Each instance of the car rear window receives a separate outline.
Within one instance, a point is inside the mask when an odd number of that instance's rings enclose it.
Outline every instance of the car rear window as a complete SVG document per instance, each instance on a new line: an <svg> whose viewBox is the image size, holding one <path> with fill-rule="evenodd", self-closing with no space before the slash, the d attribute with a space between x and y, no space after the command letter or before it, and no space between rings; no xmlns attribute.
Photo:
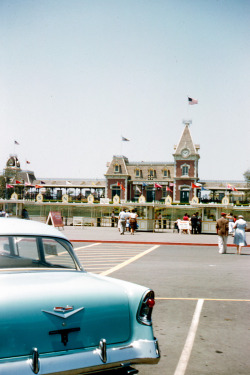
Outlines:
<svg viewBox="0 0 250 375"><path fill-rule="evenodd" d="M60 239L43 237L27 236L0 236L0 269L13 268L52 268L73 269L77 269L77 264L74 258L74 255L68 242Z"/></svg>

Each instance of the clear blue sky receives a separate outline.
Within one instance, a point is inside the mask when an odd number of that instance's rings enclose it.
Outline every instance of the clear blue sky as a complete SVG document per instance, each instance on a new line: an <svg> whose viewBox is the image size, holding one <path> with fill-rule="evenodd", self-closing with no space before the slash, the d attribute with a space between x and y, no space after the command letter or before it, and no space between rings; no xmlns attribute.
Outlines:
<svg viewBox="0 0 250 375"><path fill-rule="evenodd" d="M173 146L178 143L183 129L182 119L192 119L191 132L194 142L200 145L199 175L201 179L223 179L234 180L243 179L243 174L250 166L249 154L250 86L250 1L245 0L44 0L0 0L0 125L1 129L0 170L4 168L9 154L14 152L18 154L22 168L26 169L25 158L31 162L29 168L35 171L36 177L101 178L106 171L106 163L111 160L113 155L122 154L128 157L130 161L173 161ZM187 106L187 96L199 99L199 105ZM121 135L132 141L121 143ZM21 144L14 148L14 140Z"/></svg>

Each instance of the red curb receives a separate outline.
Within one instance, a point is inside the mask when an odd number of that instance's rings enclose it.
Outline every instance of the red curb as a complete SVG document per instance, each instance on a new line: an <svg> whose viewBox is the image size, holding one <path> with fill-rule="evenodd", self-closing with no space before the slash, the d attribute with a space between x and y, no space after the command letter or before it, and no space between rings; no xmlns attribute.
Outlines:
<svg viewBox="0 0 250 375"><path fill-rule="evenodd" d="M164 245L191 246L218 246L218 244L204 243L188 243L168 242L160 242L132 241L126 241L102 240L70 240L70 242L77 242L96 243L116 243L135 244L147 244ZM229 247L234 247L237 245L231 244L226 245ZM246 247L250 247L250 245L246 245L248 246L243 246Z"/></svg>
<svg viewBox="0 0 250 375"><path fill-rule="evenodd" d="M135 244L146 244L165 245L175 245L194 246L219 246L216 244L208 244L194 243L196 244L190 243L176 243L168 242L156 242L130 241L122 241L104 240L99 240L101 241L95 240L69 240L72 242L78 242L97 243L116 243ZM231 246L233 245L229 245L227 246Z"/></svg>

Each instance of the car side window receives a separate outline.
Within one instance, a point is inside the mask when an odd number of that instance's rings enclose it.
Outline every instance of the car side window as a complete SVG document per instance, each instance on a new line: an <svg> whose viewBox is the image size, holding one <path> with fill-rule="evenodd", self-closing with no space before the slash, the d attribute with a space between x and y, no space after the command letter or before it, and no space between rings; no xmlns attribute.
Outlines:
<svg viewBox="0 0 250 375"><path fill-rule="evenodd" d="M10 255L10 248L9 239L6 235L6 237L2 236L0 238L0 254L2 255L6 255L6 256Z"/></svg>
<svg viewBox="0 0 250 375"><path fill-rule="evenodd" d="M44 257L46 262L47 263L51 265L63 267L67 268L71 268L75 269L76 267L75 263L66 246L59 242L53 239L49 239L43 238Z"/></svg>
<svg viewBox="0 0 250 375"><path fill-rule="evenodd" d="M14 240L14 250L16 255L22 258L26 258L35 260L39 260L39 255L38 246L36 238L28 237L30 238L20 237L15 237Z"/></svg>

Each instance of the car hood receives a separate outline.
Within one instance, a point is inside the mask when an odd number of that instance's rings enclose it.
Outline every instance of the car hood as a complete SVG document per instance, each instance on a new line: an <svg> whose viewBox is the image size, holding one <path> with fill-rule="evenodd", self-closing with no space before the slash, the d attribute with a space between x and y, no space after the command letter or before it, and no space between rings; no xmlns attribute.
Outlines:
<svg viewBox="0 0 250 375"><path fill-rule="evenodd" d="M72 271L44 272L33 272L5 273L0 276L1 291L0 296L0 325L1 339L0 358L24 355L28 355L35 346L41 354L43 353L93 347L98 346L101 339L106 339L107 344L113 344L127 341L130 336L130 312L127 295L125 290L108 278L101 279L94 275L83 272Z"/></svg>

